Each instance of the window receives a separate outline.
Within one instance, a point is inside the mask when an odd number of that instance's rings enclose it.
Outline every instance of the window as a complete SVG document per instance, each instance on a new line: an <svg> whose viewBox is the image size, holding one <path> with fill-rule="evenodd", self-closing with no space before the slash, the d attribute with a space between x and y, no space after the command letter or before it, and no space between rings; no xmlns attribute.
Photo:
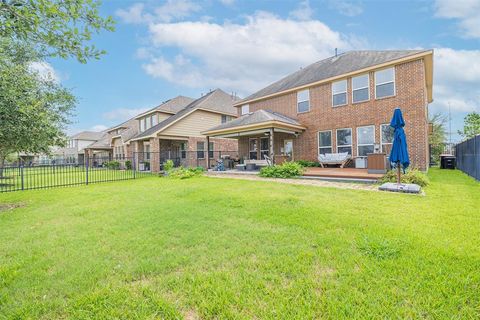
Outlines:
<svg viewBox="0 0 480 320"><path fill-rule="evenodd" d="M144 119L140 119L139 121L140 125L140 132L146 131L145 130L145 126Z"/></svg>
<svg viewBox="0 0 480 320"><path fill-rule="evenodd" d="M395 95L395 75L394 68L390 68L375 72L375 97L378 98L393 96Z"/></svg>
<svg viewBox="0 0 480 320"><path fill-rule="evenodd" d="M155 115L152 115L152 127L156 125L157 123L158 125L158 118L157 114L153 114Z"/></svg>
<svg viewBox="0 0 480 320"><path fill-rule="evenodd" d="M144 145L144 156L145 160L150 160L150 145L148 144L146 145Z"/></svg>
<svg viewBox="0 0 480 320"><path fill-rule="evenodd" d="M310 111L310 107L309 90L307 89L308 90L298 91L297 94L297 112L299 113L306 112Z"/></svg>
<svg viewBox="0 0 480 320"><path fill-rule="evenodd" d="M187 143L183 142L180 145L180 146L181 159L186 159L186 155Z"/></svg>
<svg viewBox="0 0 480 320"><path fill-rule="evenodd" d="M318 138L319 154L333 153L332 152L332 131L330 130L328 131L323 131L318 133Z"/></svg>
<svg viewBox="0 0 480 320"><path fill-rule="evenodd" d="M358 127L357 130L357 146L358 150L357 155L360 156L367 156L368 153L373 153L374 151L375 135L375 127L373 126L366 126L362 127Z"/></svg>
<svg viewBox="0 0 480 320"><path fill-rule="evenodd" d="M213 142L209 142L209 158L214 158L214 144Z"/></svg>
<svg viewBox="0 0 480 320"><path fill-rule="evenodd" d="M145 129L148 130L151 126L151 119L152 121L151 117L145 117L144 119L145 125Z"/></svg>
<svg viewBox="0 0 480 320"><path fill-rule="evenodd" d="M197 159L204 159L205 157L205 153L204 151L205 147L205 143L203 142L197 142Z"/></svg>
<svg viewBox="0 0 480 320"><path fill-rule="evenodd" d="M388 124L383 124L379 127L381 127L381 151L386 153L390 151L392 146L394 135L394 128L393 128Z"/></svg>
<svg viewBox="0 0 480 320"><path fill-rule="evenodd" d="M260 141L260 156L263 161L264 157L269 155L269 138L261 138Z"/></svg>
<svg viewBox="0 0 480 320"><path fill-rule="evenodd" d="M348 152L348 154L352 155L352 129L348 128L344 128L346 129L338 129L337 128L336 133L337 153L341 153Z"/></svg>
<svg viewBox="0 0 480 320"><path fill-rule="evenodd" d="M332 83L332 104L334 107L337 106L346 105L347 103L347 80L344 80Z"/></svg>
<svg viewBox="0 0 480 320"><path fill-rule="evenodd" d="M355 77L352 78L352 102L355 103L361 102L370 100L369 99L369 74L366 74Z"/></svg>
<svg viewBox="0 0 480 320"><path fill-rule="evenodd" d="M221 118L221 122L222 124L228 122L232 120L232 116L226 115L222 115Z"/></svg>
<svg viewBox="0 0 480 320"><path fill-rule="evenodd" d="M241 115L244 115L249 113L249 106L247 103L245 106L244 104L241 108Z"/></svg>
<svg viewBox="0 0 480 320"><path fill-rule="evenodd" d="M249 159L253 160L257 160L257 140L256 138L252 138L250 139L249 140Z"/></svg>

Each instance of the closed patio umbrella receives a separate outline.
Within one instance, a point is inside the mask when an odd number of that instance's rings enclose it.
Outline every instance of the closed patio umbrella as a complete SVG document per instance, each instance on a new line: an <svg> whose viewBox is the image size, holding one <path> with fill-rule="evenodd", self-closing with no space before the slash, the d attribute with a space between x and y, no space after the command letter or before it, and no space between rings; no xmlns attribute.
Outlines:
<svg viewBox="0 0 480 320"><path fill-rule="evenodd" d="M406 137L403 127L405 126L405 122L401 111L399 108L395 108L393 116L390 125L394 130L394 134L393 145L391 150L389 159L393 167L397 169L397 183L400 184L400 172L401 168L406 169L410 165L409 158Z"/></svg>

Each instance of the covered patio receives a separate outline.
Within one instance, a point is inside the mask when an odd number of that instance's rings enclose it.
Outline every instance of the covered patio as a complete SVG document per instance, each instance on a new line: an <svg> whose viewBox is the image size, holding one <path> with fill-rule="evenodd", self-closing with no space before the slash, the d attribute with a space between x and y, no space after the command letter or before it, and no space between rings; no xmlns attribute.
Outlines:
<svg viewBox="0 0 480 320"><path fill-rule="evenodd" d="M209 142L210 137L238 139L238 147L240 160L243 164L244 160L259 161L269 158L275 164L279 164L285 161L294 160L293 146L297 138L306 128L296 120L275 112L267 110L258 110L204 132L201 133L206 135Z"/></svg>

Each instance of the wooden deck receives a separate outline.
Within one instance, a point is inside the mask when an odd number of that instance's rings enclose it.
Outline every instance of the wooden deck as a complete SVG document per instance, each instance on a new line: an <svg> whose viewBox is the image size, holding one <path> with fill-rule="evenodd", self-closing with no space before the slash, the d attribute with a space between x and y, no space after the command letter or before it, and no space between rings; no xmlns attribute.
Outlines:
<svg viewBox="0 0 480 320"><path fill-rule="evenodd" d="M314 167L310 168L306 168L304 176L311 177L333 178L344 179L358 179L377 180L379 179L384 175L380 174L374 174L368 173L367 169L345 168L325 168Z"/></svg>

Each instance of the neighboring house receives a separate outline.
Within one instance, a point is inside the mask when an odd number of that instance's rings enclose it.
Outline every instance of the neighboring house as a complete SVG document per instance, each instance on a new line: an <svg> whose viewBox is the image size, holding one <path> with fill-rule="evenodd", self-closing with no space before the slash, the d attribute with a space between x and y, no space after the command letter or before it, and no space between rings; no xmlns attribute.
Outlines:
<svg viewBox="0 0 480 320"><path fill-rule="evenodd" d="M432 100L433 62L433 50L403 50L401 51L352 51L317 62L298 71L235 103L240 117L230 122L216 126L202 132L209 137L238 138L240 156L246 159L260 159L265 155L270 155L277 163L289 159L316 161L319 154L343 152L347 152L354 157L363 157L377 149L389 153L392 141L392 130L388 125L396 107L401 108L406 122L405 128L412 167L427 170L429 157L428 138L428 105Z"/></svg>
<svg viewBox="0 0 480 320"><path fill-rule="evenodd" d="M140 132L145 131L145 128L149 128L170 117L182 109L195 99L182 96L178 96L166 101L159 105L135 117L130 119L119 125L110 128L104 131L102 138L90 145L86 147L87 152L94 165L98 165L105 161L113 159L125 161L132 160L133 152L130 142L131 138L139 134Z"/></svg>
<svg viewBox="0 0 480 320"><path fill-rule="evenodd" d="M139 164L143 167L149 167L153 171L159 171L161 165L168 159L172 159L176 165L193 166L206 166L207 154L216 159L220 156L219 152L236 152L238 148L237 141L233 139L212 139L207 147L207 139L201 132L214 126L226 123L236 117L237 112L233 105L239 99L219 89L216 89L191 102L185 107L173 115L154 125L145 125L139 133L130 140L133 152L140 155ZM149 113L145 113L138 117L141 124Z"/></svg>

